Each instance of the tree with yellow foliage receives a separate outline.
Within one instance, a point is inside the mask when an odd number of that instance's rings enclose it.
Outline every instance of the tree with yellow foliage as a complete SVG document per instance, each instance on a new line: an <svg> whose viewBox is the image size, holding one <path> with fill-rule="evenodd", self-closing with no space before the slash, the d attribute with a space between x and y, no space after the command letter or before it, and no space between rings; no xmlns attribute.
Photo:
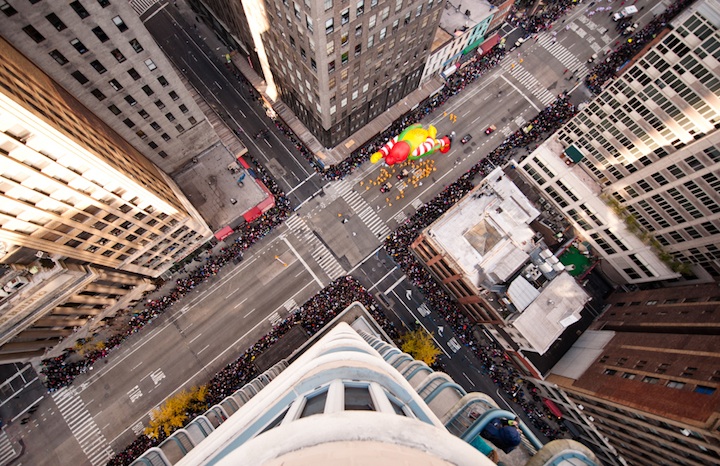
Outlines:
<svg viewBox="0 0 720 466"><path fill-rule="evenodd" d="M400 339L402 351L406 352L416 359L424 362L429 365L432 365L441 351L435 344L431 335L422 328L418 328L417 330L405 333Z"/></svg>
<svg viewBox="0 0 720 466"><path fill-rule="evenodd" d="M208 387L205 385L197 387L193 387L188 391L184 390L167 399L164 404L153 410L151 416L151 421L144 431L145 435L155 439L170 435L177 429L183 427L188 420L190 413L202 412L206 410L207 406L204 400L207 395Z"/></svg>

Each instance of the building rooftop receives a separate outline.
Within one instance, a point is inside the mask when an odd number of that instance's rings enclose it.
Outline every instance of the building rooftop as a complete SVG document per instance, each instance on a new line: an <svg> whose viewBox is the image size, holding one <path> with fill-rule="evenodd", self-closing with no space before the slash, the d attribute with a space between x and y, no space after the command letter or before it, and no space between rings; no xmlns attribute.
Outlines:
<svg viewBox="0 0 720 466"><path fill-rule="evenodd" d="M511 277L530 258L529 254L535 246L533 239L535 232L528 226L540 213L529 200L503 172L501 168L495 168L472 193L458 203L428 228L427 232L459 265L465 274L476 286L480 287L483 283L494 284L503 282Z"/></svg>
<svg viewBox="0 0 720 466"><path fill-rule="evenodd" d="M457 31L462 32L473 27L490 15L491 10L495 8L486 0L454 0L454 2L446 2L444 10L441 17L439 27L451 34Z"/></svg>
<svg viewBox="0 0 720 466"><path fill-rule="evenodd" d="M534 350L541 354L548 350L555 340L571 325L580 320L580 314L584 306L589 301L589 296L570 274L563 272L546 284L544 288L538 290L522 277L518 277L510 286L510 291L518 280L525 283L525 289L531 289L533 293L528 293L531 302L527 306L511 324L520 332Z"/></svg>

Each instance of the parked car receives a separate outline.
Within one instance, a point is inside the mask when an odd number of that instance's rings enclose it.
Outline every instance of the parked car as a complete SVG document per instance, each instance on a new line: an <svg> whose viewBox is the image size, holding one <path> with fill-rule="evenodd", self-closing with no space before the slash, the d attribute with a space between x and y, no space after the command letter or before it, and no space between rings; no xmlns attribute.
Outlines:
<svg viewBox="0 0 720 466"><path fill-rule="evenodd" d="M495 125L491 125L485 130L485 134L488 135L492 133L496 130L496 126Z"/></svg>
<svg viewBox="0 0 720 466"><path fill-rule="evenodd" d="M467 134L461 139L461 143L464 144L468 143L472 138L473 137L469 134Z"/></svg>

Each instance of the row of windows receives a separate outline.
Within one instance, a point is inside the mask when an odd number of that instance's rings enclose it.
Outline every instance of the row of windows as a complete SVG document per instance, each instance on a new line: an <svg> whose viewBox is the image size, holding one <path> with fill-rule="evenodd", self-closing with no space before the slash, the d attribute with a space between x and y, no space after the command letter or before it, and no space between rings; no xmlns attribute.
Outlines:
<svg viewBox="0 0 720 466"><path fill-rule="evenodd" d="M623 372L619 375L624 379L633 380L637 379L644 383L647 383L653 385L663 385L669 388L678 389L685 389L686 383L669 379L662 379L657 377L647 376L642 376L641 379L639 374L631 372ZM716 391L715 387L700 385L694 385L693 390L694 392L707 395L711 395ZM618 375L618 371L613 369L605 369L603 374L610 376Z"/></svg>
<svg viewBox="0 0 720 466"><path fill-rule="evenodd" d="M87 18L90 14L82 5L80 1L74 1L69 4L72 9L76 12L81 19ZM4 0L0 0L0 11L9 17L14 15L18 13L8 2ZM97 3L103 8L104 8L110 5L110 0L97 0ZM29 0L31 4L34 4L41 0Z"/></svg>

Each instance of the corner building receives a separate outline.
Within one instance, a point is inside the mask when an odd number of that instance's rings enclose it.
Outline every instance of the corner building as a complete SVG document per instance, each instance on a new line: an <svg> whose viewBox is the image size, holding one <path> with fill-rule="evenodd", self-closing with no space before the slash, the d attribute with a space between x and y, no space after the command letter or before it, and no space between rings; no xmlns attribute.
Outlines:
<svg viewBox="0 0 720 466"><path fill-rule="evenodd" d="M326 147L333 147L364 126L418 87L445 1L439 0L307 0L303 2L287 0L244 1L241 8L231 8L229 0L212 0L205 3L216 17L215 26L221 23L231 29L240 49L251 55L250 62L262 64L262 73L267 83L274 83L277 93L315 137ZM248 24L253 31L254 44L241 43L248 35L238 28L242 24ZM196 1L191 1L201 12L205 7Z"/></svg>
<svg viewBox="0 0 720 466"><path fill-rule="evenodd" d="M77 0L73 1L3 0L0 4L0 34L10 43L151 161L167 173L173 173L205 149L218 142L219 138L163 52L145 27L140 17L127 0Z"/></svg>
<svg viewBox="0 0 720 466"><path fill-rule="evenodd" d="M91 264L152 277L157 277L212 236L209 228L172 180L4 40L0 40L0 49L3 59L0 65L0 200L0 263L11 264L21 257L39 252L69 258L76 262Z"/></svg>
<svg viewBox="0 0 720 466"><path fill-rule="evenodd" d="M652 237L671 258L690 266L695 277L703 281L716 280L720 274L720 95L720 1L706 0L694 3L676 17L638 57L619 72L619 77L609 82L606 88L555 135L563 149L549 157L530 155L521 165L529 180L552 197L557 207L568 217L599 254L618 271L617 282L636 283L663 280L671 276L657 262L638 253L637 238L630 242L618 226L623 220L607 218L590 204L601 197L611 209L621 214L639 237L645 234L645 245ZM567 176L575 169L582 170L594 188L583 191L566 182L581 176Z"/></svg>

